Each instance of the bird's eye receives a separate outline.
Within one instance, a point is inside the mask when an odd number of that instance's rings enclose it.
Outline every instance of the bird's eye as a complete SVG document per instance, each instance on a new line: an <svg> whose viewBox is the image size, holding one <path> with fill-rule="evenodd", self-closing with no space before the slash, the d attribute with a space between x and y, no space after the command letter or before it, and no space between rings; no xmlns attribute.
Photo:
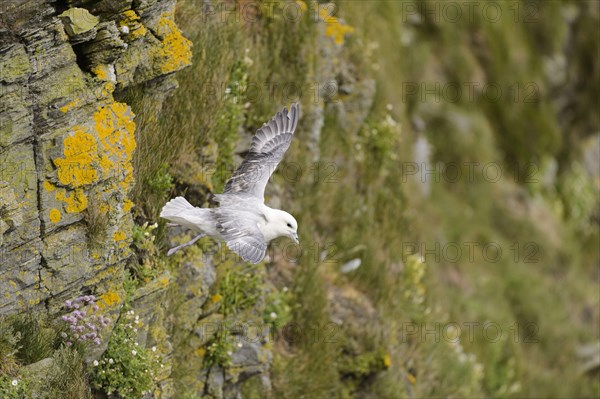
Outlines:
<svg viewBox="0 0 600 399"><path fill-rule="evenodd" d="M287 227L291 227L290 228L293 226L289 223L287 223Z"/></svg>

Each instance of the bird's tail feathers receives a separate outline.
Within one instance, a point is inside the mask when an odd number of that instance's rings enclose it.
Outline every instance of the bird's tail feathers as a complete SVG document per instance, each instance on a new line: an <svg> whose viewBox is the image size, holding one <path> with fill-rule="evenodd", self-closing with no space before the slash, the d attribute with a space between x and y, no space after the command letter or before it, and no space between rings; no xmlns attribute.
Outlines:
<svg viewBox="0 0 600 399"><path fill-rule="evenodd" d="M175 198L174 198L166 203L163 207L161 211L160 217L166 218L167 219L172 216L176 216L183 212L189 211L190 209L195 208L184 198L180 196Z"/></svg>
<svg viewBox="0 0 600 399"><path fill-rule="evenodd" d="M162 209L160 215L163 218L193 230L206 230L202 228L205 227L208 221L210 210L195 207L188 202L184 197L176 197L165 204Z"/></svg>

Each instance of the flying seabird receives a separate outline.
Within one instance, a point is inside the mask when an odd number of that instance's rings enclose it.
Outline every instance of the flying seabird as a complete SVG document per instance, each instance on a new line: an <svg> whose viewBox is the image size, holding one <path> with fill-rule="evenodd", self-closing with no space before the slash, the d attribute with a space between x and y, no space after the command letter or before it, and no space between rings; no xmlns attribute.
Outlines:
<svg viewBox="0 0 600 399"><path fill-rule="evenodd" d="M242 163L227 182L222 194L217 194L213 197L220 205L215 208L203 208L193 207L184 197L176 197L165 204L161 211L160 217L200 233L188 243L169 249L168 255L193 244L199 239L207 235L215 239L225 241L228 247L246 261L256 264L265 257L269 241L279 237L287 237L298 243L297 222L292 215L284 211L268 207L264 203L264 192L267 182L289 147L299 119L299 104L292 104L289 111L285 108L257 130L248 153Z"/></svg>

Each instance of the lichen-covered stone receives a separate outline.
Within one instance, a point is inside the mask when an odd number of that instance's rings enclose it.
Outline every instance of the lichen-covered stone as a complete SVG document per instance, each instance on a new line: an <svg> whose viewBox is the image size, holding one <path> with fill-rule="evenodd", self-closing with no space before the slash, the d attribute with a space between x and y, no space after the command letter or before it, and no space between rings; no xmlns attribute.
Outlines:
<svg viewBox="0 0 600 399"><path fill-rule="evenodd" d="M75 37L80 37L85 34L92 33L95 35L95 27L99 24L99 19L84 8L73 7L65 11L59 15L67 33L72 39ZM86 38L79 40L85 40Z"/></svg>
<svg viewBox="0 0 600 399"><path fill-rule="evenodd" d="M122 88L152 80L155 87L162 87L160 81L170 82L166 91L155 99L161 103L175 86L171 77L162 77L185 64L179 63L168 72L158 54L177 54L176 41L167 40L169 34L180 34L172 21L175 0L163 1L153 7L145 3L143 10L136 9L133 0L103 1L70 0L66 11L57 11L55 1L33 0L25 2L13 2L2 8L2 22L8 29L0 28L0 195L2 201L0 211L0 314L12 313L40 303L52 314L59 312L64 300L74 298L85 289L105 298L105 312L117 312L125 298L122 286L123 265L130 254L132 216L128 194L133 186L132 156L136 147L134 114L127 104L115 101L113 97L117 84ZM164 27L164 38L148 34L147 22L155 29L162 18ZM114 64L122 57L125 61L116 69ZM141 65L147 73L136 73ZM150 333L148 339L158 339ZM139 47L129 45L140 42Z"/></svg>
<svg viewBox="0 0 600 399"><path fill-rule="evenodd" d="M112 64L121 56L126 53L128 46L121 38L119 29L114 21L108 21L100 23L97 29L97 33L95 38L89 42L85 43L81 45L81 52L82 60L85 61L86 68L91 70L95 66L103 64Z"/></svg>
<svg viewBox="0 0 600 399"><path fill-rule="evenodd" d="M8 203L2 204L2 212L0 219L5 227L0 246L0 251L6 252L40 236L40 226L38 214L37 187L37 176L34 158L34 149L32 144L25 143L11 147L0 153L0 182L4 182L2 192Z"/></svg>
<svg viewBox="0 0 600 399"><path fill-rule="evenodd" d="M14 143L19 142L31 137L33 133L32 125L33 117L31 110L31 100L28 88L23 82L19 82L12 84L1 84L0 89L0 150Z"/></svg>
<svg viewBox="0 0 600 399"><path fill-rule="evenodd" d="M217 399L223 399L223 391L225 380L224 372L222 368L218 366L213 366L210 370L206 384L207 388L206 391L210 397Z"/></svg>
<svg viewBox="0 0 600 399"><path fill-rule="evenodd" d="M83 282L93 271L87 244L85 226L81 225L73 225L43 239L43 246L42 253L45 263L40 273L42 283L49 291L53 297L61 296L66 300L70 297L69 291L72 292L78 289Z"/></svg>
<svg viewBox="0 0 600 399"><path fill-rule="evenodd" d="M166 272L136 291L135 296L132 300L132 308L143 322L143 326L141 327L138 342L143 346L147 346L148 341L153 344L160 340L160 335L165 335L164 326L165 316L164 309L159 305L165 303L168 288L170 281L170 274ZM164 331L155 331L159 327Z"/></svg>
<svg viewBox="0 0 600 399"><path fill-rule="evenodd" d="M51 358L45 358L35 363L25 366L22 371L22 375L28 382L28 388L31 392L31 397L36 398L41 397L45 382L54 364L54 360Z"/></svg>
<svg viewBox="0 0 600 399"><path fill-rule="evenodd" d="M214 313L199 321L190 335L188 343L191 350L197 350L207 344L215 335L218 331L224 318L222 314Z"/></svg>
<svg viewBox="0 0 600 399"><path fill-rule="evenodd" d="M22 245L10 250L0 248L0 315L14 313L40 304L48 295L42 286L39 277L39 271L41 260L41 255L42 243L40 239L35 239L29 241Z"/></svg>
<svg viewBox="0 0 600 399"><path fill-rule="evenodd" d="M23 224L23 219L22 215L19 209L20 207L15 195L14 190L9 186L8 182L0 181L0 245L2 245L4 240L3 237L5 232L14 227Z"/></svg>
<svg viewBox="0 0 600 399"><path fill-rule="evenodd" d="M0 59L0 80L4 83L12 83L26 79L27 75L31 72L31 66L23 44L19 43L3 42L5 43L0 42L0 53L2 56Z"/></svg>
<svg viewBox="0 0 600 399"><path fill-rule="evenodd" d="M216 277L214 268L211 264L186 262L182 266L178 278L178 283L181 288L181 297L183 300L177 309L178 319L178 328L184 331L192 331L202 313L202 307L208 296L210 286L214 283Z"/></svg>
<svg viewBox="0 0 600 399"><path fill-rule="evenodd" d="M269 368L272 357L271 352L264 345L266 337L255 336L251 334L240 335L234 336L236 349L232 355L232 366L226 369L226 379L234 384L247 379L255 375L263 373L267 373Z"/></svg>

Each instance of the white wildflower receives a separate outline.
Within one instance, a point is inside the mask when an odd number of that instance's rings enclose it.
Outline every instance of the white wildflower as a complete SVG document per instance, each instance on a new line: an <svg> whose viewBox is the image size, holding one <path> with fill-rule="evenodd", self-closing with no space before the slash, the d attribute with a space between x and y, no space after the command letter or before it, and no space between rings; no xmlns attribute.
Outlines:
<svg viewBox="0 0 600 399"><path fill-rule="evenodd" d="M134 355L134 357L137 353L137 351L136 350L132 350L132 355Z"/></svg>
<svg viewBox="0 0 600 399"><path fill-rule="evenodd" d="M13 381L12 379L12 384L13 386L17 386L18 384L18 380L14 379Z"/></svg>
<svg viewBox="0 0 600 399"><path fill-rule="evenodd" d="M110 363L108 364L113 364L114 362L115 361L111 358L109 358L108 362Z"/></svg>
<svg viewBox="0 0 600 399"><path fill-rule="evenodd" d="M272 319L276 319L277 318L277 314L275 312L271 312L270 314L270 318Z"/></svg>
<svg viewBox="0 0 600 399"><path fill-rule="evenodd" d="M152 352L156 352L157 349L156 346L154 346L151 348Z"/></svg>
<svg viewBox="0 0 600 399"><path fill-rule="evenodd" d="M100 363L96 360L93 361L93 366L98 366L99 364Z"/></svg>

